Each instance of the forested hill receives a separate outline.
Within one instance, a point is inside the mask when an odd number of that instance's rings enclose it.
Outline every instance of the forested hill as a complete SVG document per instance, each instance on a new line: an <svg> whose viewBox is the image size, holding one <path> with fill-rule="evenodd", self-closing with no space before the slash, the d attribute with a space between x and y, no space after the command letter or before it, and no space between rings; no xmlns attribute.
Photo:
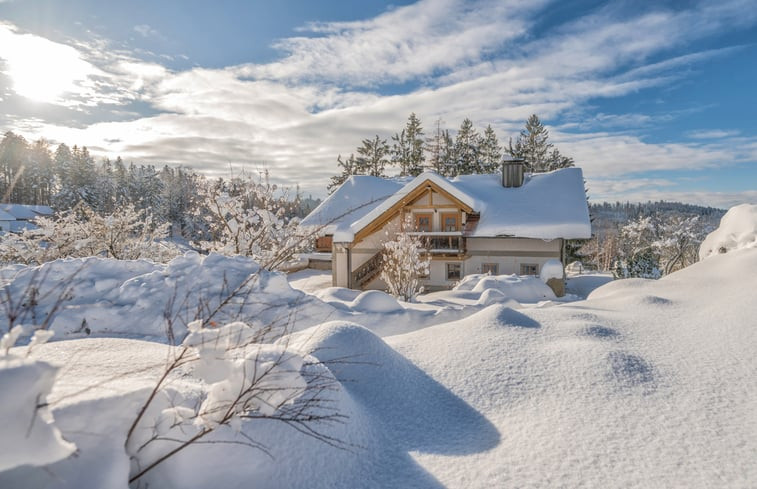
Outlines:
<svg viewBox="0 0 757 489"><path fill-rule="evenodd" d="M700 216L700 220L709 223L716 227L719 221L726 211L722 209L675 202L659 201L655 202L637 203L622 202L590 204L590 211L593 221L593 227L595 231L609 227L621 226L628 222L644 216L658 215L662 217L670 215Z"/></svg>

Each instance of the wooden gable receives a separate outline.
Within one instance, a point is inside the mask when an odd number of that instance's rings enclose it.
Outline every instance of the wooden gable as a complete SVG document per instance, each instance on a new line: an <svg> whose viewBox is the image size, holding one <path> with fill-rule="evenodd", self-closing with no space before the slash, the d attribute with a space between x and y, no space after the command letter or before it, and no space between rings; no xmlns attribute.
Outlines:
<svg viewBox="0 0 757 489"><path fill-rule="evenodd" d="M473 209L445 190L435 183L430 180L424 180L421 184L409 192L393 205L362 229L355 234L354 243L361 241L381 228L404 209L408 207L415 209L433 209L439 207L454 207L458 208L460 212L472 213ZM444 198L444 202L434 202L434 197L435 193Z"/></svg>

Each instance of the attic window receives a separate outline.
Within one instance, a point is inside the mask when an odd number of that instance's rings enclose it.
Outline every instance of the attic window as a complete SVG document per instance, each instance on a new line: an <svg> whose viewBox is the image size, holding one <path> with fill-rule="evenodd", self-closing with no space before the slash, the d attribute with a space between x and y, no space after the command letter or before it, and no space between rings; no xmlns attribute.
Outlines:
<svg viewBox="0 0 757 489"><path fill-rule="evenodd" d="M415 214L415 230L419 232L431 232L432 228L432 215L429 213L425 213L421 214Z"/></svg>
<svg viewBox="0 0 757 489"><path fill-rule="evenodd" d="M442 232L450 232L459 231L459 215L456 213L442 213L441 217L442 221Z"/></svg>

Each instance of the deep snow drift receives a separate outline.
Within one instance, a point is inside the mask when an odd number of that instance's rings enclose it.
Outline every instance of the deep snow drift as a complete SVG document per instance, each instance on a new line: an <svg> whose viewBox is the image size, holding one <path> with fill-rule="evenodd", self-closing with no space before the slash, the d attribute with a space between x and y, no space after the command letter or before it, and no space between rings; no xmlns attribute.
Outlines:
<svg viewBox="0 0 757 489"><path fill-rule="evenodd" d="M733 250L748 248L757 248L757 205L751 204L741 204L730 209L721 219L720 227L708 235L701 245L699 255L701 260L714 254L721 253L726 253Z"/></svg>
<svg viewBox="0 0 757 489"><path fill-rule="evenodd" d="M754 487L757 482L757 327L757 300L757 251L745 240L741 244L657 281L637 279L614 281L595 290L586 300L541 307L522 307L514 301L466 306L505 293L491 287L441 307L433 301L408 306L378 294L326 289L320 299L279 285L266 289L296 300L278 302L285 308L309 301L340 316L301 330L279 342L306 359L318 359L319 376L338 382L323 395L346 419L317 427L340 447L319 442L284 424L263 420L246 420L234 429L224 427L210 439L214 444L193 446L170 459L147 478L151 487L306 487L310 488L395 487L688 487ZM38 345L26 358L27 345L11 349L16 358L45 361L60 370L47 399L55 424L66 442L77 446L78 455L39 467L24 465L0 472L0 487L74 487L125 488L130 466L124 445L127 427L165 364L170 347L152 341L92 337ZM188 371L176 376L170 384L172 394L189 403L207 385ZM443 324L406 324L425 315L460 315ZM408 333L383 338L359 324L358 318L374 321L373 330L400 329ZM20 404L8 402L4 394L0 419L7 423ZM266 446L271 454L237 444L247 436ZM469 284L471 289L492 277L480 277ZM441 302L474 290L457 290Z"/></svg>

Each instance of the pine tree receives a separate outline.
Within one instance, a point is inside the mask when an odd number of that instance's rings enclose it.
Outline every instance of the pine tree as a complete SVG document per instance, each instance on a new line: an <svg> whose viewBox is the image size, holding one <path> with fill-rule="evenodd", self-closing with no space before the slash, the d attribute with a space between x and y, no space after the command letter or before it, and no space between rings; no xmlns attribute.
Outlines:
<svg viewBox="0 0 757 489"><path fill-rule="evenodd" d="M441 174L448 177L453 177L458 175L457 154L454 142L448 130L444 130L442 134L442 141L440 157L440 166L443 171Z"/></svg>
<svg viewBox="0 0 757 489"><path fill-rule="evenodd" d="M351 176L358 174L358 164L353 153L347 160L343 161L341 155L338 156L337 161L338 166L342 169L340 174L331 177L331 180L327 187L327 190L329 194L333 193L339 186Z"/></svg>
<svg viewBox="0 0 757 489"><path fill-rule="evenodd" d="M420 121L414 113L410 113L406 126L400 133L396 133L392 138L394 142L391 149L391 158L392 164L400 167L400 176L418 176L423 170L423 165L425 160L423 132Z"/></svg>
<svg viewBox="0 0 757 489"><path fill-rule="evenodd" d="M410 147L410 151L408 165L408 174L412 176L416 176L422 173L425 161L424 144L424 133L420 121L413 112L408 118L407 124L405 129L407 141Z"/></svg>
<svg viewBox="0 0 757 489"><path fill-rule="evenodd" d="M402 129L400 133L396 133L392 138L393 144L390 152L392 165L400 167L400 176L405 176L409 175L410 156L411 150L406 134L406 130Z"/></svg>
<svg viewBox="0 0 757 489"><path fill-rule="evenodd" d="M479 163L479 138L477 132L473 126L472 121L466 117L463 121L455 139L456 174L466 174L479 173L480 164Z"/></svg>
<svg viewBox="0 0 757 489"><path fill-rule="evenodd" d="M0 143L0 198L7 202L20 202L23 192L23 183L22 178L24 173L28 166L28 142L22 137L9 131L4 134L3 140Z"/></svg>
<svg viewBox="0 0 757 489"><path fill-rule="evenodd" d="M357 156L358 174L365 174L377 177L385 177L385 169L389 161L388 157L390 149L385 139L382 140L377 134L374 139L363 139L362 146L357 149L358 157Z"/></svg>
<svg viewBox="0 0 757 489"><path fill-rule="evenodd" d="M30 175L31 180L30 185L30 196L27 201L21 203L37 205L50 205L52 201L52 197L55 193L56 183L53 165L53 161L48 142L43 139L39 139L30 149L30 162L31 166Z"/></svg>
<svg viewBox="0 0 757 489"><path fill-rule="evenodd" d="M488 125L479 143L480 157L480 166L477 171L480 173L494 173L498 171L502 160L502 148L499 143L495 133L491 125Z"/></svg>
<svg viewBox="0 0 757 489"><path fill-rule="evenodd" d="M545 171L551 171L563 168L574 167L574 162L573 158L567 157L562 155L557 148L553 148L548 157L547 162L547 166Z"/></svg>
<svg viewBox="0 0 757 489"><path fill-rule="evenodd" d="M425 141L425 150L428 154L428 167L432 170L439 174L444 174L444 171L442 167L442 148L443 134L441 128L441 119L437 119L433 136L428 137Z"/></svg>
<svg viewBox="0 0 757 489"><path fill-rule="evenodd" d="M520 135L513 146L512 138L510 141L508 151L511 156L524 159L529 168L533 172L542 172L547 171L549 151L552 149L553 145L548 142L549 133L535 114L532 114L526 123L525 129L521 131Z"/></svg>

